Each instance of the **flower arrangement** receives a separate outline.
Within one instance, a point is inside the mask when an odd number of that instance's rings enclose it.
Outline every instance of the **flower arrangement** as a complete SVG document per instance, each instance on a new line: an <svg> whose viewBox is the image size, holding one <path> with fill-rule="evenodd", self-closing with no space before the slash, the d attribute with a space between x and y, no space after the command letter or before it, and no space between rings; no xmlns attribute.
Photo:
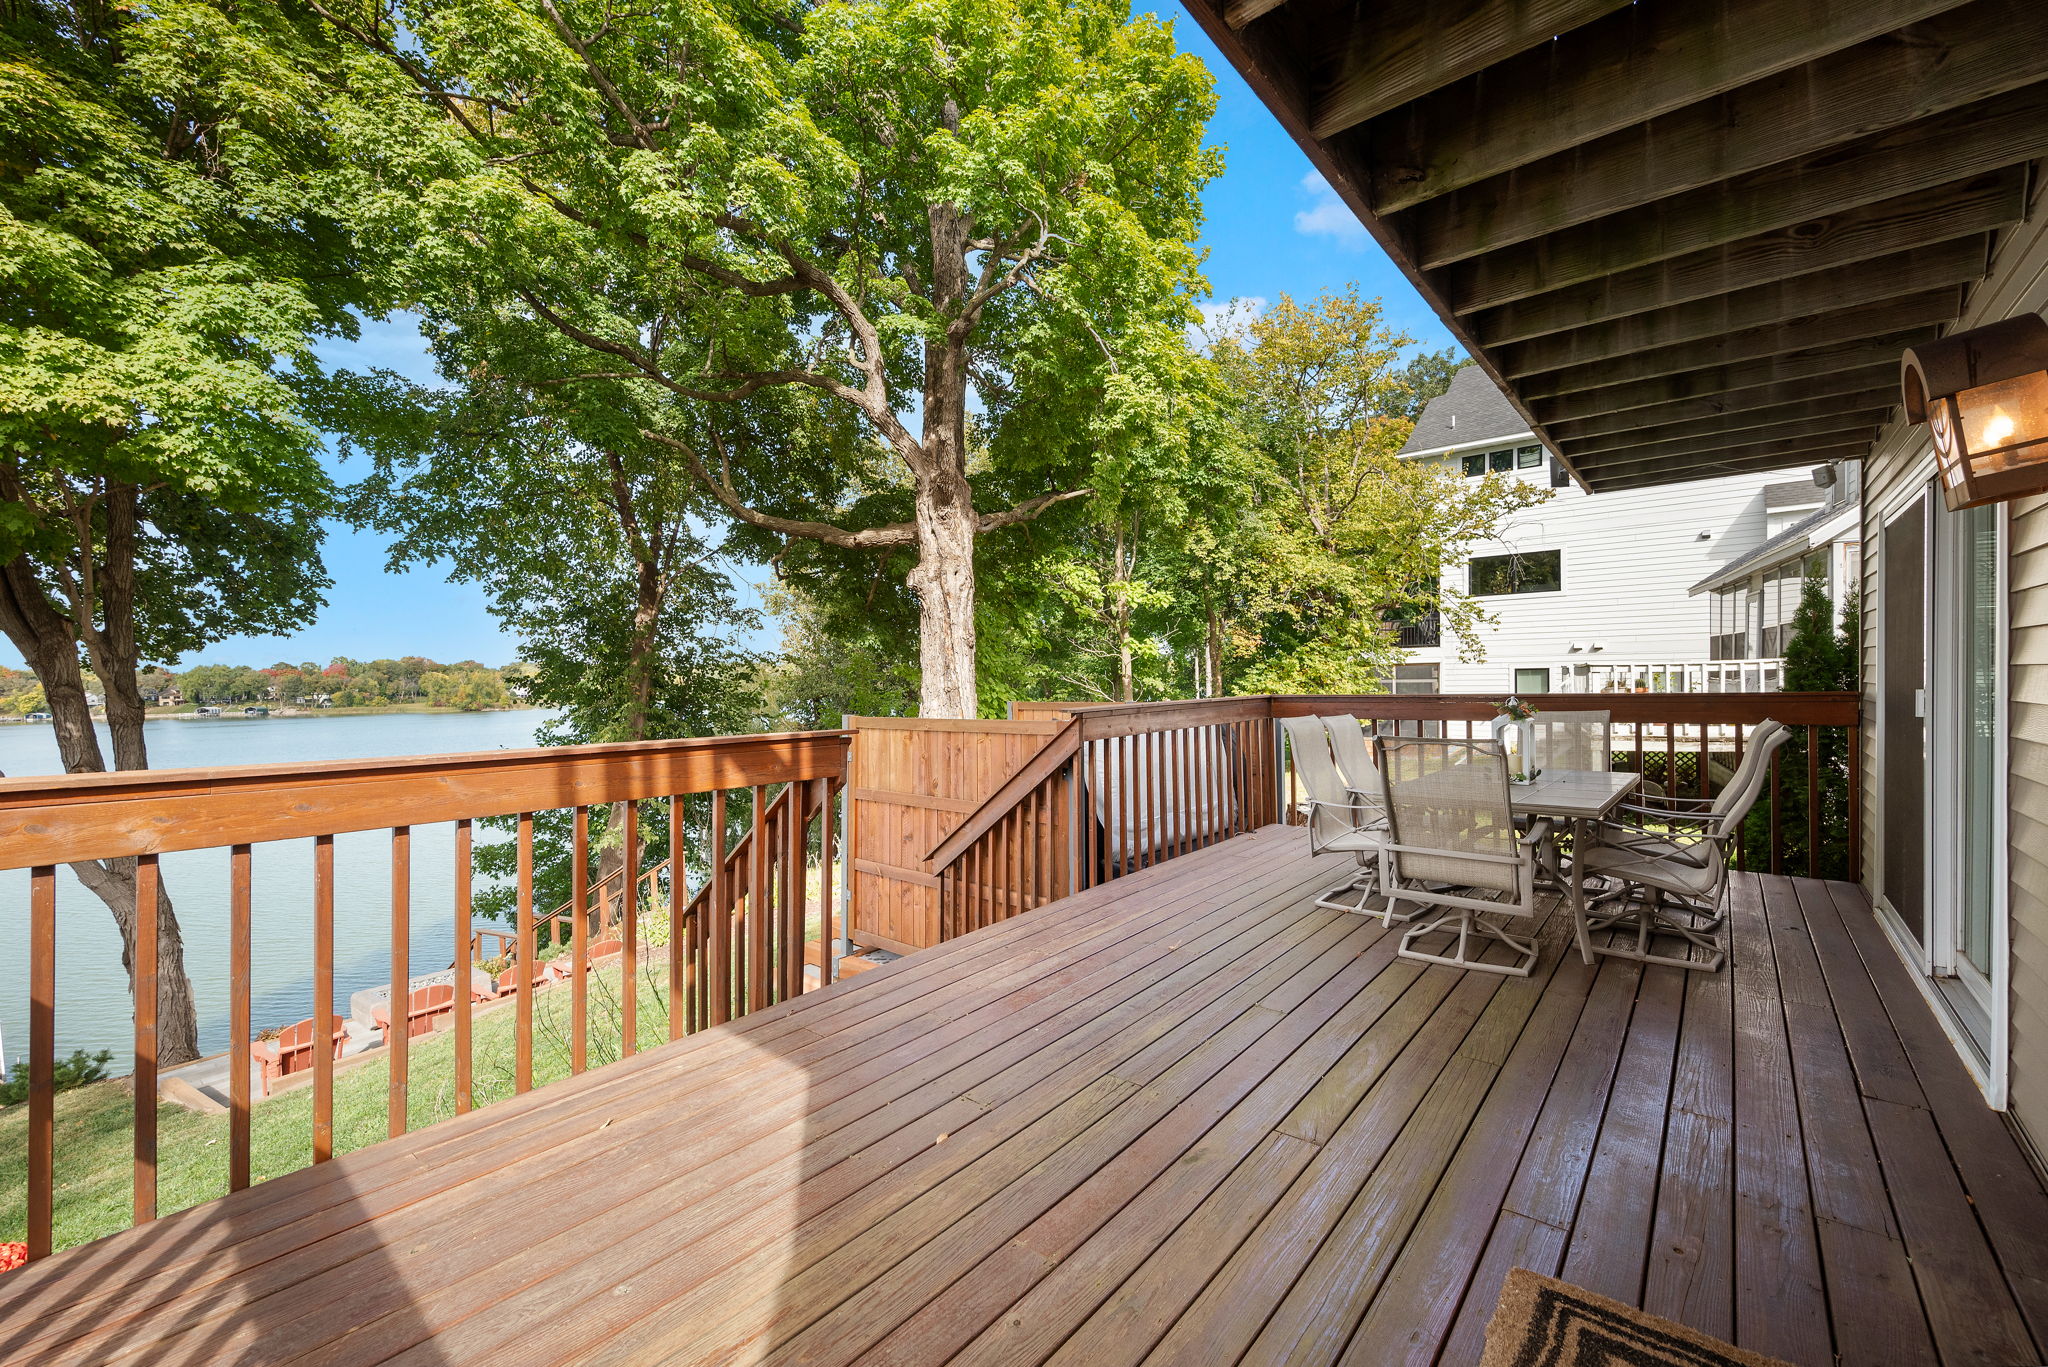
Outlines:
<svg viewBox="0 0 2048 1367"><path fill-rule="evenodd" d="M1526 721L1537 715L1540 710L1533 705L1525 702L1515 695L1511 695L1493 704L1498 714L1516 721Z"/></svg>
<svg viewBox="0 0 2048 1367"><path fill-rule="evenodd" d="M28 1255L28 1247L25 1243L15 1242L0 1243L0 1272L10 1271L25 1265Z"/></svg>

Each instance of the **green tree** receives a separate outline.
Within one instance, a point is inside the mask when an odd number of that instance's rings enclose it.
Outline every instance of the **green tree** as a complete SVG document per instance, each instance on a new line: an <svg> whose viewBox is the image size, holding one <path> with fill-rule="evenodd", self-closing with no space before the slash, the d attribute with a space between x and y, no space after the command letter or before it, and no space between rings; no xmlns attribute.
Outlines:
<svg viewBox="0 0 2048 1367"><path fill-rule="evenodd" d="M173 658L230 633L283 630L319 605L318 515L328 491L296 387L311 370L314 335L347 332L360 287L321 180L329 157L326 93L317 76L333 59L319 29L283 8L215 0L163 0L144 6L18 0L0 9L0 281L0 624L46 690L66 772L98 772L108 767L84 700L83 666L107 681L106 715L117 769L147 767L137 671L143 658ZM169 894L159 900L162 1058L170 1063L194 1056L197 1025ZM132 859L72 866L116 918L130 960L135 932Z"/></svg>
<svg viewBox="0 0 2048 1367"><path fill-rule="evenodd" d="M1372 690L1401 658L1394 623L1433 611L1469 653L1486 616L1472 599L1441 584L1441 567L1496 533L1513 513L1549 497L1549 492L1503 475L1470 481L1395 455L1411 430L1415 387L1448 382L1436 358L1400 361L1410 340L1383 325L1380 301L1360 298L1354 288L1301 307L1288 297L1216 345L1213 353L1237 396L1249 444L1258 455L1245 508L1229 528L1222 572L1207 590L1220 678L1235 656L1231 685L1246 691L1339 692Z"/></svg>
<svg viewBox="0 0 2048 1367"><path fill-rule="evenodd" d="M1797 728L1779 755L1777 783L1747 820L1742 836L1747 867L1770 869L1774 818L1783 842L1779 852L1784 870L1804 874L1811 863L1823 878L1855 878L1849 863L1850 733L1844 728L1820 728L1817 745L1811 745L1805 728ZM1781 689L1786 692L1855 691L1861 687L1860 605L1853 593L1845 599L1838 628L1825 574L1817 568L1806 576L1785 649ZM1808 788L1812 786L1819 805L1809 806Z"/></svg>
<svg viewBox="0 0 2048 1367"><path fill-rule="evenodd" d="M582 384L639 389L669 414L643 434L675 451L726 512L777 546L805 541L852 553L897 552L919 617L921 708L937 716L975 711L975 541L1091 488L1097 429L1129 390L1151 383L1141 364L1152 344L1191 317L1199 191L1219 163L1201 139L1214 94L1201 61L1176 52L1170 26L1111 0L835 0L808 7L667 0L636 7L572 0L527 9L407 0L314 0L383 69L361 77L377 108L363 124L362 220L401 252L407 288L428 308L483 305L520 314L578 349ZM969 431L977 404L987 431L985 470L970 464ZM795 464L785 434L793 423L822 435ZM865 499L879 471L886 498Z"/></svg>

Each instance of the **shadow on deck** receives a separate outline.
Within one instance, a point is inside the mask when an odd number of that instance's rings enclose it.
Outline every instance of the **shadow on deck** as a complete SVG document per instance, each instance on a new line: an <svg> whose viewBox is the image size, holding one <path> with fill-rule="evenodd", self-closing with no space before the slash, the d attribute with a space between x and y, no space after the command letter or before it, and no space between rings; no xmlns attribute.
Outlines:
<svg viewBox="0 0 2048 1367"><path fill-rule="evenodd" d="M1737 880L1732 970L1711 975L1571 956L1563 915L1548 918L1537 975L1513 981L1401 961L1379 923L1312 906L1341 865L1308 857L1300 831L1268 827L603 1070L34 1264L0 1285L0 1357L51 1362L677 1362L1474 1363L1505 1271L1528 1265L1797 1363L2037 1362L2048 1339L2048 1199L1995 1114L1987 1110L1853 887L1764 876Z"/></svg>

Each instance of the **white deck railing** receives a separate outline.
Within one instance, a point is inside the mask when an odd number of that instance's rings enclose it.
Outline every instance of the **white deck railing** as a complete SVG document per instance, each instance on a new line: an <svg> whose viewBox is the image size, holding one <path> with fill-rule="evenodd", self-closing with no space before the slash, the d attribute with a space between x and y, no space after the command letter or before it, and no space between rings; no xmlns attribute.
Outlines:
<svg viewBox="0 0 2048 1367"><path fill-rule="evenodd" d="M1556 691L1577 693L1690 692L1773 692L1782 688L1783 658L1741 660L1683 661L1568 661L1558 666Z"/></svg>

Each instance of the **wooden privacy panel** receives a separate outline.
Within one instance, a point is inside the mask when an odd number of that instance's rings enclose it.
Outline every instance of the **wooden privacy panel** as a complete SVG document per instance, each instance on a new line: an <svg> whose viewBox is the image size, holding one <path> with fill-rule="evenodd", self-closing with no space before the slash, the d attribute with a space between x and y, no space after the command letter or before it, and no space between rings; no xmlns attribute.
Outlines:
<svg viewBox="0 0 2048 1367"><path fill-rule="evenodd" d="M850 774L848 934L858 944L904 953L940 942L938 879L927 856L940 842L1062 728L1063 718L1025 720L848 717L845 724L853 733Z"/></svg>

